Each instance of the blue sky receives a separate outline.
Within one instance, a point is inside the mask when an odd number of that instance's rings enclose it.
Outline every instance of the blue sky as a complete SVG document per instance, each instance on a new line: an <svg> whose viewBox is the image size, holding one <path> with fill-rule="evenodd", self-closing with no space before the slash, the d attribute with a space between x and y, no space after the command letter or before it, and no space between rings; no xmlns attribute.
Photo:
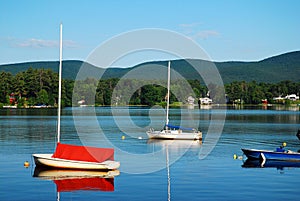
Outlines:
<svg viewBox="0 0 300 201"><path fill-rule="evenodd" d="M295 50L300 50L300 1L294 0L251 0L247 1L233 0L205 0L185 1L167 0L163 1L155 0L148 1L142 0L95 1L91 0L82 1L76 0L46 0L42 1L34 0L19 1L15 0L0 0L0 64L47 60L58 60L59 25L62 21L64 28L64 59L74 59L85 60L92 51L102 43L119 34L137 29L152 28L159 28L174 31L184 35L196 41L214 61L253 61ZM119 65L133 65L140 60L125 63ZM168 58L164 55L160 59Z"/></svg>

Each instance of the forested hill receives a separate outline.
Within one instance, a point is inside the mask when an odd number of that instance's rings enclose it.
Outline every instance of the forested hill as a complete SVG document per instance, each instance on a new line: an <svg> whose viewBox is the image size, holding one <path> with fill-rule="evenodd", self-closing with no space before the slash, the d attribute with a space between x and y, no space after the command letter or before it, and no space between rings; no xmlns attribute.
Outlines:
<svg viewBox="0 0 300 201"><path fill-rule="evenodd" d="M268 58L260 61L254 62L225 62L215 63L217 66L222 77L224 82L228 83L234 81L252 81L254 80L258 82L262 82L277 83L284 80L288 80L296 82L300 82L300 51L294 51L296 52L291 52Z"/></svg>
<svg viewBox="0 0 300 201"><path fill-rule="evenodd" d="M220 73L223 79L224 83L229 83L235 81L245 81L249 82L254 80L260 82L277 83L284 80L289 80L295 82L300 82L300 51L295 51L264 59L264 60L252 62L239 62L235 61L227 62L214 62ZM187 79L201 79L199 75L191 65L195 66L200 68L205 65L212 65L212 62L189 59L187 60L176 60L172 61L172 69L178 71L181 75ZM57 73L58 69L58 62L52 61L47 61L43 62L32 62L12 64L4 65L0 65L0 71L10 72L14 75L19 72L25 71L29 68L40 69L38 68L50 69ZM129 68L110 68L106 70L87 64L92 71L98 70L105 73L102 78L119 78L134 68L137 68L141 66L147 66L147 68L151 69L151 65L167 65L167 61L157 61L153 62L148 62ZM73 60L63 61L63 79L75 79L78 72L83 63L82 61Z"/></svg>

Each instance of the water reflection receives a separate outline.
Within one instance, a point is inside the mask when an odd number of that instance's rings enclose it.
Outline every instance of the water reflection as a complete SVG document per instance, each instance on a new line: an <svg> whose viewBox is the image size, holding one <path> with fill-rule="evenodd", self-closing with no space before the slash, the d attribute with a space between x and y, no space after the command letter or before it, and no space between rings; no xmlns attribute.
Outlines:
<svg viewBox="0 0 300 201"><path fill-rule="evenodd" d="M282 170L285 168L300 168L300 162L292 161L284 161L268 160L264 162L265 161L259 160L248 159L243 163L242 167L245 168L277 168L278 170Z"/></svg>
<svg viewBox="0 0 300 201"><path fill-rule="evenodd" d="M159 149L168 147L169 151L173 153L179 152L183 150L184 151L186 151L186 149L193 148L200 148L202 144L202 140L165 140L153 139L149 139L146 144L153 145L153 149L159 148L157 149Z"/></svg>
<svg viewBox="0 0 300 201"><path fill-rule="evenodd" d="M167 140L149 139L146 144L153 145L153 150L160 149L165 149L166 166L167 172L167 181L168 185L167 187L168 197L168 201L172 200L171 199L171 182L170 163L170 157L172 162L172 157L179 157L189 149L196 149L200 148L202 144L202 140L193 140L195 141L187 140Z"/></svg>
<svg viewBox="0 0 300 201"><path fill-rule="evenodd" d="M299 111L299 109L300 107L296 105L295 106L291 106L279 105L275 105L271 107L272 109L280 111L288 110L289 111Z"/></svg>
<svg viewBox="0 0 300 201"><path fill-rule="evenodd" d="M51 180L55 183L56 187L57 196L57 200L60 200L60 192L86 191L114 191L114 177L120 174L119 170L107 171L103 172L99 171L72 170L62 169L47 169L39 167L35 167L33 177L37 177L44 180Z"/></svg>

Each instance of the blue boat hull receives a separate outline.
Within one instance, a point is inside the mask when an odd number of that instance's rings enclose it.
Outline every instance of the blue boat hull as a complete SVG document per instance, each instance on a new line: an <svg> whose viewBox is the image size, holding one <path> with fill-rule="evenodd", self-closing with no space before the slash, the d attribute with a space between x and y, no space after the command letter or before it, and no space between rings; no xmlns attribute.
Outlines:
<svg viewBox="0 0 300 201"><path fill-rule="evenodd" d="M300 153L294 152L280 152L264 150L250 149L242 149L243 153L250 159L267 160L271 160L290 161L300 161Z"/></svg>

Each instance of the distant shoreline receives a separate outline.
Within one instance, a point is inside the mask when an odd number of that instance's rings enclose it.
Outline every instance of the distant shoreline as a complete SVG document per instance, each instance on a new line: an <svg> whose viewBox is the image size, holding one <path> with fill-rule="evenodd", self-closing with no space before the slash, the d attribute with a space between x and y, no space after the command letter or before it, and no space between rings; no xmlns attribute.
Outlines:
<svg viewBox="0 0 300 201"><path fill-rule="evenodd" d="M283 107L281 108L290 107L299 107L300 110L300 104L295 103L297 104L282 105L284 104L216 104L204 105L200 105L200 108L197 104L191 105L187 104L179 105L174 105L170 104L170 108L181 108L196 109L201 109L201 108L205 109L212 108L216 109L218 107L222 108L223 107L259 107L257 106L266 107ZM145 107L145 108L149 107L149 108L154 106L142 105L95 105L86 105L82 106L67 106L63 108L73 108L71 107L77 108L96 107L94 108L109 107L113 108L124 107ZM20 106L20 107L13 105L15 106L4 105L6 106L0 107L0 109L57 109L57 107L53 106ZM158 104L157 104L156 106L162 106Z"/></svg>

